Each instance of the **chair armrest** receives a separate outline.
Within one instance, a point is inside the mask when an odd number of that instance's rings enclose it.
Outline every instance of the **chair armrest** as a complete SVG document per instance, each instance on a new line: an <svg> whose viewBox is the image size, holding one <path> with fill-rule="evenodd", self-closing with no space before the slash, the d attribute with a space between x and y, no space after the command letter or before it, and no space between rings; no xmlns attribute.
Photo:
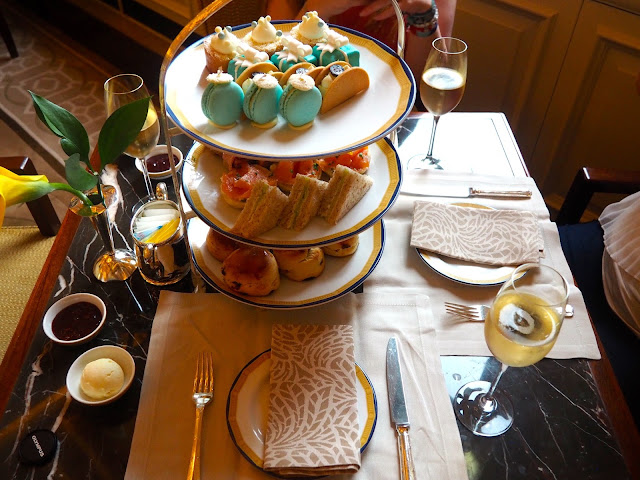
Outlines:
<svg viewBox="0 0 640 480"><path fill-rule="evenodd" d="M26 203L33 218L43 236L55 236L60 228L61 223L48 196L44 196L36 200ZM38 174L33 163L29 157L0 157L0 165L18 175L36 175Z"/></svg>
<svg viewBox="0 0 640 480"><path fill-rule="evenodd" d="M640 171L633 171L605 168L583 167L576 175L556 218L556 224L563 224L578 223L591 199L594 193L610 193L629 194L640 191Z"/></svg>

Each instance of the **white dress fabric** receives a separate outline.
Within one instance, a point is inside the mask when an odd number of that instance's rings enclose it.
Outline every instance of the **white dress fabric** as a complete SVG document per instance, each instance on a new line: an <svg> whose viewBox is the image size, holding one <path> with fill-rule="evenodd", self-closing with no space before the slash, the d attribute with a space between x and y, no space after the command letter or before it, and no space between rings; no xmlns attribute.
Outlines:
<svg viewBox="0 0 640 480"><path fill-rule="evenodd" d="M599 219L604 232L603 275L604 290L609 304L615 313L640 337L640 191L614 204L607 206L604 210Z"/></svg>

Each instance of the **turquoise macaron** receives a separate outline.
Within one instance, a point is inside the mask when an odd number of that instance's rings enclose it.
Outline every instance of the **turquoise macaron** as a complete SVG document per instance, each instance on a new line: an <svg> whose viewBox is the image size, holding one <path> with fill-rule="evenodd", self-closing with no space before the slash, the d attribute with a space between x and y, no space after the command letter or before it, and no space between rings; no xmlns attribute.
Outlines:
<svg viewBox="0 0 640 480"><path fill-rule="evenodd" d="M283 91L276 78L267 74L255 75L246 91L243 104L243 110L246 116L252 121L254 126L265 128L270 128L277 123L278 107Z"/></svg>
<svg viewBox="0 0 640 480"><path fill-rule="evenodd" d="M279 112L287 121L291 127L298 128L305 128L311 124L320 110L322 103L322 96L314 81L310 76L303 74L292 74L284 90L279 103Z"/></svg>
<svg viewBox="0 0 640 480"><path fill-rule="evenodd" d="M203 93L201 104L202 111L209 121L218 127L227 129L233 127L240 118L243 108L244 93L241 87L235 82L230 74L219 72L207 76L208 84Z"/></svg>

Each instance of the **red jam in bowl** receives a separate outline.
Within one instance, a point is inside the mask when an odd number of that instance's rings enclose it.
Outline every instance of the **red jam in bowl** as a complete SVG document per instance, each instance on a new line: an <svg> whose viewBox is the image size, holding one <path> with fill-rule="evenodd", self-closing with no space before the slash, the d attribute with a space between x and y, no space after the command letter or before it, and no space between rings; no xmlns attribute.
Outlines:
<svg viewBox="0 0 640 480"><path fill-rule="evenodd" d="M102 316L100 309L94 304L87 302L79 302L70 305L61 310L54 318L51 326L53 334L59 339L65 341L77 340L85 337L93 332L101 322Z"/></svg>
<svg viewBox="0 0 640 480"><path fill-rule="evenodd" d="M168 154L166 153L160 153L152 156L146 159L147 169L149 172L156 173L167 171L170 169ZM175 166L178 161L177 155L173 155L173 160Z"/></svg>

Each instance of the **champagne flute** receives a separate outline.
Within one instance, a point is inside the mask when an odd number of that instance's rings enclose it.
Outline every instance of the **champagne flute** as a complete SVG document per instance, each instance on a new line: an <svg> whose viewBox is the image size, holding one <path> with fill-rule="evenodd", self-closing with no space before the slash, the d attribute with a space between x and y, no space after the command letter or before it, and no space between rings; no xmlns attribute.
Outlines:
<svg viewBox="0 0 640 480"><path fill-rule="evenodd" d="M411 157L407 164L407 170L432 168L441 169L440 160L433 156L434 143L437 125L441 116L453 110L459 103L462 98L465 89L467 73L467 46L464 41L451 37L439 37L432 42L432 48L427 58L420 82L420 96L423 103L429 112L433 114L433 124L427 154L421 154Z"/></svg>
<svg viewBox="0 0 640 480"><path fill-rule="evenodd" d="M499 380L509 366L520 367L532 365L545 357L555 343L563 322L569 289L567 282L557 271L550 267L538 264L526 264L515 269L508 281L503 284L492 305L484 326L486 341L494 357L502 363L501 370L492 382L474 381L462 386L458 391L454 399L454 408L457 416L461 423L476 435L489 437L500 435L509 429L513 422L513 406L506 396L496 388Z"/></svg>
<svg viewBox="0 0 640 480"><path fill-rule="evenodd" d="M142 78L135 74L121 74L110 78L104 83L104 95L107 117L121 106L150 96ZM153 104L150 100L147 117L141 130L135 139L126 149L125 153L141 163L148 195L147 199L155 199L152 186L147 167L146 157L158 143L160 128L158 117Z"/></svg>

